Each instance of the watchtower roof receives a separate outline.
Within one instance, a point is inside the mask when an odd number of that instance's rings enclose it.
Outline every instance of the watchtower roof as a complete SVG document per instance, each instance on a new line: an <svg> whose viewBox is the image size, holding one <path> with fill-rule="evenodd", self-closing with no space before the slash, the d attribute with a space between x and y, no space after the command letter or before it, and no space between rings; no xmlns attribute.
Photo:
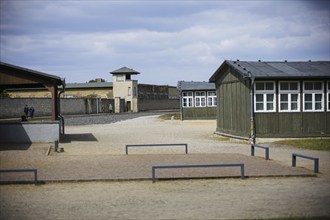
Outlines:
<svg viewBox="0 0 330 220"><path fill-rule="evenodd" d="M139 72L127 67L123 67L117 70L115 70L109 73L113 74L125 74L136 75L141 73Z"/></svg>

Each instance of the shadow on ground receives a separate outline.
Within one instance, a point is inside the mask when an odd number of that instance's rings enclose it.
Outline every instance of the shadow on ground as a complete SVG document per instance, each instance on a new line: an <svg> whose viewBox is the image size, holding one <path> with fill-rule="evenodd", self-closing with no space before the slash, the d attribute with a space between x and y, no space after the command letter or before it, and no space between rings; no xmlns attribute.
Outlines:
<svg viewBox="0 0 330 220"><path fill-rule="evenodd" d="M29 149L32 144L33 143L27 143L23 144L19 143L15 144L11 143L12 144L5 144L1 143L0 146L0 151L8 151L12 150L19 151L25 151Z"/></svg>
<svg viewBox="0 0 330 220"><path fill-rule="evenodd" d="M84 133L80 134L67 134L61 135L60 142L63 143L70 143L75 141L79 142L77 141L96 142L98 141L96 137L91 133Z"/></svg>

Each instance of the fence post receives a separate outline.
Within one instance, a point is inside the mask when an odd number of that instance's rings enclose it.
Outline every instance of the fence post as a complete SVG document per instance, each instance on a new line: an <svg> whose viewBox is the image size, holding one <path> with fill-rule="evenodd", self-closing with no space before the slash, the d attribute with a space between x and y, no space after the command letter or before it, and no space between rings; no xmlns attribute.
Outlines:
<svg viewBox="0 0 330 220"><path fill-rule="evenodd" d="M58 140L56 140L54 146L55 144L54 149L55 147L55 152L58 152L58 144L59 144Z"/></svg>

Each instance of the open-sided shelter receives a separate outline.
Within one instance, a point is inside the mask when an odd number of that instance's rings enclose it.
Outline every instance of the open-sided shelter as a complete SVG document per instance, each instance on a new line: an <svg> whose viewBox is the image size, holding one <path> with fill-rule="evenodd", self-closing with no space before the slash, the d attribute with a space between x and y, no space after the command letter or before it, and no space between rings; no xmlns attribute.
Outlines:
<svg viewBox="0 0 330 220"><path fill-rule="evenodd" d="M310 62L260 62L238 61L225 60L211 77L209 81L215 83L218 97L217 118L217 132L221 134L246 138L250 138L254 141L256 137L293 137L330 136L330 61Z"/></svg>
<svg viewBox="0 0 330 220"><path fill-rule="evenodd" d="M49 142L59 138L59 134L60 130L59 125L59 105L58 94L59 96L58 86L62 86L64 90L65 84L64 80L57 76L52 75L14 65L2 62L0 62L0 92L4 92L6 89L21 88L47 88L50 92L52 96L50 105L52 110L51 119L52 123L33 122L35 123L22 122L11 124L1 123L1 133L3 136L1 142Z"/></svg>

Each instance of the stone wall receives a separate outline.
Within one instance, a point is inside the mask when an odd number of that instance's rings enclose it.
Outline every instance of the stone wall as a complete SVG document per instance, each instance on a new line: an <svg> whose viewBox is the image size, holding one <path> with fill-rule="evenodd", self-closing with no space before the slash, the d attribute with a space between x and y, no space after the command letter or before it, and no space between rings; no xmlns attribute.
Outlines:
<svg viewBox="0 0 330 220"><path fill-rule="evenodd" d="M23 109L25 105L35 108L34 117L47 116L51 115L51 98L7 98L5 99L0 99L0 118L20 118L24 113ZM67 99L61 99L60 106L62 116L63 115L85 114L108 113L110 112L109 107L111 103L114 107L114 99L95 99L73 98Z"/></svg>
<svg viewBox="0 0 330 220"><path fill-rule="evenodd" d="M139 99L138 102L138 107L139 111L156 110L164 110L175 109L179 109L180 107L180 100L178 99L158 99L160 100L152 99Z"/></svg>
<svg viewBox="0 0 330 220"><path fill-rule="evenodd" d="M0 118L20 118L24 113L23 109L25 105L35 108L34 115L36 117L47 116L51 115L51 98L4 98L0 100ZM68 98L66 99L61 99L60 106L62 116L63 115L87 114L108 113L110 112L109 106L112 105L112 113L115 109L114 99L98 99L92 98L88 99L82 98ZM177 99L138 99L138 111L156 110L179 109L180 105L180 101ZM120 104L119 108L121 112L126 111L125 100L120 98Z"/></svg>

